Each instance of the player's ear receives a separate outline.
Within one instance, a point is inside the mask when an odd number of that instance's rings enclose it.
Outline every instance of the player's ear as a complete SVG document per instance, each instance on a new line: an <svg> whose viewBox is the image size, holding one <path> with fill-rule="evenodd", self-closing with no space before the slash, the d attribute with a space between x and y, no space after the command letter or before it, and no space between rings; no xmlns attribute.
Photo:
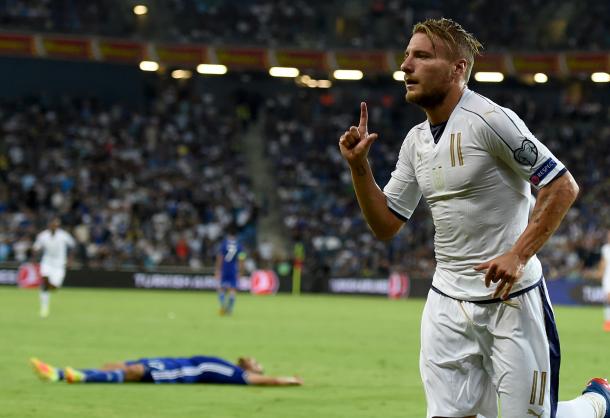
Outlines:
<svg viewBox="0 0 610 418"><path fill-rule="evenodd" d="M463 77L466 72L466 71L468 64L466 60L464 59L460 59L455 62L454 67L454 73L456 76Z"/></svg>

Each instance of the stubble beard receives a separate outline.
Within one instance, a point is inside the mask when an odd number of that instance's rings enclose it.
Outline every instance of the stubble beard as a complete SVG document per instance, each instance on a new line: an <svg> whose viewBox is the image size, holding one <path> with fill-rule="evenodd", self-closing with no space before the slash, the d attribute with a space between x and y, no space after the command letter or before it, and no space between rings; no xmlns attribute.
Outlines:
<svg viewBox="0 0 610 418"><path fill-rule="evenodd" d="M437 107L442 104L449 92L449 88L436 87L427 92L417 95L409 97L408 91L405 95L405 98L407 102L414 104L421 107L425 109L432 109Z"/></svg>

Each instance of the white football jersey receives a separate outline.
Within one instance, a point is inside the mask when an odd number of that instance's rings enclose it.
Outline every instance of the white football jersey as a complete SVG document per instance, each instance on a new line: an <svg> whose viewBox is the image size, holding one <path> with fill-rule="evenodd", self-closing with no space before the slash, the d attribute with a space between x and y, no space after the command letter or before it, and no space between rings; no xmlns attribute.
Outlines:
<svg viewBox="0 0 610 418"><path fill-rule="evenodd" d="M610 293L610 242L602 246L601 250L601 254L602 258L605 262L605 267L602 278L602 287L606 293Z"/></svg>
<svg viewBox="0 0 610 418"><path fill-rule="evenodd" d="M41 261L42 264L46 264L58 267L65 267L67 260L67 253L68 247L75 247L75 241L69 233L59 228L53 233L48 229L41 232L37 237L33 247L36 250L42 250L43 254Z"/></svg>
<svg viewBox="0 0 610 418"><path fill-rule="evenodd" d="M436 145L427 120L410 130L402 145L396 167L384 190L388 206L398 216L408 220L423 194L430 207L435 227L434 241L437 265L432 285L452 298L474 301L490 299L494 286L486 288L484 284L485 272L476 272L473 267L504 253L511 248L527 226L531 195L530 184L539 189L565 171L565 167L529 130L515 113L470 90L466 89L450 117L439 141ZM527 288L540 280L543 271L540 262L535 255L527 263L523 276L513 287L512 292Z"/></svg>

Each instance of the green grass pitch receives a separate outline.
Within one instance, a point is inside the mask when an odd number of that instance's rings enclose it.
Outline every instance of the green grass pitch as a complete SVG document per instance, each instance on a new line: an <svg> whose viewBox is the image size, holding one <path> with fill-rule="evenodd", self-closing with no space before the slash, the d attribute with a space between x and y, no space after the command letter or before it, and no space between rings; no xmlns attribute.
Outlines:
<svg viewBox="0 0 610 418"><path fill-rule="evenodd" d="M228 418L239 417L292 418L425 417L425 404L418 373L419 325L423 300L392 301L383 298L332 296L264 296L238 295L234 317L219 317L214 293L129 290L94 290L64 289L52 296L51 315L46 321L38 318L38 292L0 286L0 416L7 418L30 418L187 417ZM195 354L218 355L232 360L241 355L254 355L264 364L267 373L276 375L299 374L305 381L304 387L272 388L226 386L129 384L117 385L74 385L45 383L38 380L29 367L28 358L35 355L57 366L96 367L102 363L148 356L191 355ZM589 377L610 375L610 335L601 332L601 308L556 308L562 345L561 399L567 399L579 394Z"/></svg>

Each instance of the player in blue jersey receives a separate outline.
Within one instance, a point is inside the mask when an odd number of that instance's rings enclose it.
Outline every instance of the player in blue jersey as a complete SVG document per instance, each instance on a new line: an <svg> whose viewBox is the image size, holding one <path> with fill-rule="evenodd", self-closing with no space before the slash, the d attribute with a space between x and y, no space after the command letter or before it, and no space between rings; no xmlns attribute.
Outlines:
<svg viewBox="0 0 610 418"><path fill-rule="evenodd" d="M35 372L42 380L53 382L65 381L69 383L115 383L132 382L153 383L222 384L245 385L278 386L296 386L304 384L302 379L296 376L281 377L265 376L261 365L253 357L240 357L236 365L219 357L207 356L195 356L191 357L165 357L145 358L117 363L109 363L98 369L75 369L71 367L59 368L50 365L36 358L29 359Z"/></svg>
<svg viewBox="0 0 610 418"><path fill-rule="evenodd" d="M219 280L218 295L220 306L220 315L229 315L233 312L235 301L236 290L238 286L238 281L242 274L245 255L243 248L237 237L237 229L235 225L230 225L227 231L227 235L220 245L217 253L216 260L215 277Z"/></svg>

